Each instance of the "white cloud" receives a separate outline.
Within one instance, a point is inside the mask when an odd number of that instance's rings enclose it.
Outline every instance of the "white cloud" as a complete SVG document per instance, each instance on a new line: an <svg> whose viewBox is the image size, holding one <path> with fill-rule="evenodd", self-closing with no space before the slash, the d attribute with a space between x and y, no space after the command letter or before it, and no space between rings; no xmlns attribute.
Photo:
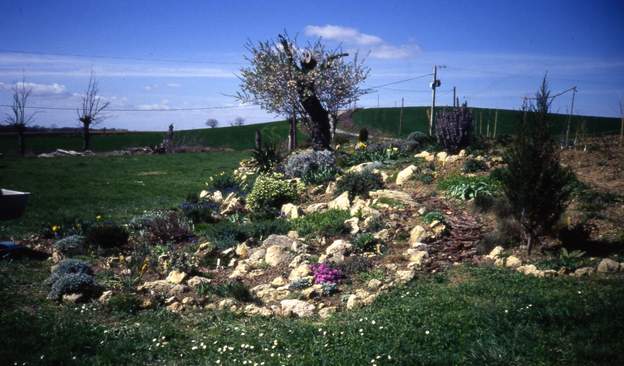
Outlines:
<svg viewBox="0 0 624 366"><path fill-rule="evenodd" d="M346 44L364 47L368 51L370 51L370 57L375 58L388 60L389 59L403 59L410 58L420 52L420 48L415 44L407 44L396 46L388 43L378 36L363 33L354 28L346 27L335 25L329 25L321 26L309 25L305 27L304 31L307 36L315 36L330 40L342 42Z"/></svg>
<svg viewBox="0 0 624 366"><path fill-rule="evenodd" d="M171 88L177 88L181 87L181 84L177 83L167 83L166 85Z"/></svg>
<svg viewBox="0 0 624 366"><path fill-rule="evenodd" d="M331 40L341 41L347 43L351 43L361 45L371 45L380 44L384 41L380 37L359 32L357 29L353 28L331 25L319 26L309 25L305 27L305 34L309 36L316 36Z"/></svg>
<svg viewBox="0 0 624 366"><path fill-rule="evenodd" d="M158 88L158 84L151 84L153 85L148 85L144 86L144 90L149 91L153 90Z"/></svg>
<svg viewBox="0 0 624 366"><path fill-rule="evenodd" d="M169 100L165 99L163 99L160 103L148 104L141 104L136 106L137 109L146 110L168 110L172 107L169 106Z"/></svg>
<svg viewBox="0 0 624 366"><path fill-rule="evenodd" d="M420 48L416 44L408 45L395 46L387 44L383 44L379 46L372 49L370 56L374 58L383 59L404 59L412 57L416 54L420 52Z"/></svg>
<svg viewBox="0 0 624 366"><path fill-rule="evenodd" d="M32 95L45 96L66 94L66 88L64 85L56 83L48 84L43 84L28 82L21 82L21 81L14 84L8 84L0 81L0 89L5 90L10 90L16 85L20 86L24 86L32 90Z"/></svg>

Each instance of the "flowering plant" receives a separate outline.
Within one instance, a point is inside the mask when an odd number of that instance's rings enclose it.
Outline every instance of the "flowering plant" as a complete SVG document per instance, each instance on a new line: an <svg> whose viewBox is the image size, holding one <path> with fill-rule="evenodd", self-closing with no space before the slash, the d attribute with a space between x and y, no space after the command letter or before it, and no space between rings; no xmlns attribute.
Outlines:
<svg viewBox="0 0 624 366"><path fill-rule="evenodd" d="M313 273L314 281L315 284L336 284L343 276L342 272L339 269L333 268L328 265L324 263L317 263L310 266Z"/></svg>

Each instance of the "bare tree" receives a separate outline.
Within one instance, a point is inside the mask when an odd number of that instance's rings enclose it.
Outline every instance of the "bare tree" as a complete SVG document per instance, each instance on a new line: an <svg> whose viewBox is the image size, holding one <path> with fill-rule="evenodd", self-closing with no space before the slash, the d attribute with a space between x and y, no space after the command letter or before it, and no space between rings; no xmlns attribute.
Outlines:
<svg viewBox="0 0 624 366"><path fill-rule="evenodd" d="M77 111L79 121L82 123L84 140L83 145L83 150L89 150L91 146L90 145L91 140L90 131L90 127L99 123L104 119L102 112L109 106L110 102L103 100L99 93L99 85L92 70L90 77L88 86L82 98L81 106Z"/></svg>
<svg viewBox="0 0 624 366"><path fill-rule="evenodd" d="M347 54L338 49L329 51L319 39L304 49L297 46L295 39L291 39L287 34L278 35L278 40L261 42L256 44L248 43L247 48L251 54L247 59L251 66L241 69L241 90L236 97L243 102L257 104L269 112L279 114L295 120L292 116L299 117L310 134L313 147L318 150L329 149L332 132L335 128L335 118L330 119L330 114L336 117L339 109L351 104L367 91L358 86L368 77L369 69L356 57L352 60L346 60ZM291 132L296 130L291 127Z"/></svg>
<svg viewBox="0 0 624 366"><path fill-rule="evenodd" d="M231 126L239 127L244 125L245 121L245 119L241 117L237 117L231 122Z"/></svg>
<svg viewBox="0 0 624 366"><path fill-rule="evenodd" d="M212 128L216 128L219 124L218 120L214 118L211 118L207 120L205 124L209 127Z"/></svg>
<svg viewBox="0 0 624 366"><path fill-rule="evenodd" d="M6 124L15 128L18 138L18 145L19 151L22 156L25 155L25 147L24 134L28 125L33 121L35 113L27 114L26 111L28 100L32 93L32 87L27 86L24 77L21 82L18 82L13 85L11 89L12 93L12 103L10 107L11 112L7 114L6 120Z"/></svg>

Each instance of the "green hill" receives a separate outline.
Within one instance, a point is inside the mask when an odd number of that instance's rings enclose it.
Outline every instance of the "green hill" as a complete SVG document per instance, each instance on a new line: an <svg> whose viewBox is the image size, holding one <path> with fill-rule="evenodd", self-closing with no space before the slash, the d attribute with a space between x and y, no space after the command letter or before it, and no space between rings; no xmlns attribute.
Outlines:
<svg viewBox="0 0 624 366"><path fill-rule="evenodd" d="M253 148L255 132L257 128L261 130L264 142L272 139L283 140L287 138L289 126L286 121L278 121L237 127L228 127L209 129L180 130L175 132L176 141L182 145L196 145L214 147L224 147L239 150ZM93 150L99 152L117 150L132 147L157 145L163 141L164 132L116 132L105 134L96 134L92 136L92 142ZM26 142L27 150L37 153L49 152L58 148L74 150L80 150L82 145L82 138L80 134L66 134L51 133L47 134L35 134L26 136ZM17 139L15 135L0 135L0 153L14 154L17 150ZM298 133L303 138L302 132Z"/></svg>
<svg viewBox="0 0 624 366"><path fill-rule="evenodd" d="M354 125L358 127L366 127L380 131L391 136L399 136L400 108L369 108L355 111L352 116ZM620 120L615 118L573 115L571 126L571 136L575 134L578 129L581 133L584 128L586 133L592 135L600 134L619 133L620 127ZM429 107L404 107L403 127L400 133L401 138L407 136L410 132L417 131L428 132L428 115ZM496 109L482 108L472 108L476 133L485 135L489 128L490 134L493 134ZM498 109L498 120L496 124L496 135L513 134L522 113L516 110L510 110ZM566 128L568 116L563 114L552 114L552 132L557 135L564 134ZM436 108L437 112L443 108Z"/></svg>

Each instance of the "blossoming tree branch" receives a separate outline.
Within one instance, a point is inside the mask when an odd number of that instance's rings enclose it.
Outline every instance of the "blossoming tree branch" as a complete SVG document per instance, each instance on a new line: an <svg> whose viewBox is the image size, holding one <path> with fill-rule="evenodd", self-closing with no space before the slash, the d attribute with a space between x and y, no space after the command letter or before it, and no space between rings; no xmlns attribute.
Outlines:
<svg viewBox="0 0 624 366"><path fill-rule="evenodd" d="M316 150L329 149L331 140L336 128L338 112L356 101L368 91L360 86L367 77L370 70L356 54L351 60L340 47L329 51L320 39L301 49L297 44L296 39L292 39L285 33L279 35L277 41L265 41L246 44L251 56L246 57L250 65L241 69L241 83L237 98L244 103L254 103L269 112L301 120L311 139L312 147Z"/></svg>

